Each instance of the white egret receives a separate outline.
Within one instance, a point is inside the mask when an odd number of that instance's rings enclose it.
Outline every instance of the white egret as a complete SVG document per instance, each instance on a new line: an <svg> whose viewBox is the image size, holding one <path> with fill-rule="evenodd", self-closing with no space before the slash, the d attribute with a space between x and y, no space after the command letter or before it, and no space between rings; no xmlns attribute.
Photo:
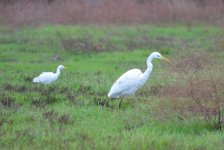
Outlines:
<svg viewBox="0 0 224 150"><path fill-rule="evenodd" d="M155 58L162 59L167 61L169 62L171 61L167 59L157 52L154 52L150 54L147 60L147 68L145 72L143 73L138 69L132 69L128 71L119 77L112 86L108 94L108 97L111 98L117 98L122 97L119 103L119 109L121 106L122 100L124 96L134 95L136 91L144 85L150 75L153 68L152 60Z"/></svg>
<svg viewBox="0 0 224 150"><path fill-rule="evenodd" d="M49 84L52 83L52 82L57 80L59 76L62 69L67 68L62 65L59 65L57 68L56 73L50 72L44 72L39 75L39 76L34 78L33 81L35 83Z"/></svg>

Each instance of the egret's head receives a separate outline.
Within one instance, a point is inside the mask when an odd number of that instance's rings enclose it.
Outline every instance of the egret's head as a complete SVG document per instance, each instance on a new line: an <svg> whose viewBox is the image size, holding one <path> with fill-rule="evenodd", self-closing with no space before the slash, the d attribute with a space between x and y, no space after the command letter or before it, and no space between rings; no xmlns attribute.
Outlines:
<svg viewBox="0 0 224 150"><path fill-rule="evenodd" d="M59 65L58 68L59 69L61 70L67 68L62 65Z"/></svg>
<svg viewBox="0 0 224 150"><path fill-rule="evenodd" d="M156 58L161 59L166 61L171 62L170 60L164 57L158 52L154 52L150 55L152 58Z"/></svg>

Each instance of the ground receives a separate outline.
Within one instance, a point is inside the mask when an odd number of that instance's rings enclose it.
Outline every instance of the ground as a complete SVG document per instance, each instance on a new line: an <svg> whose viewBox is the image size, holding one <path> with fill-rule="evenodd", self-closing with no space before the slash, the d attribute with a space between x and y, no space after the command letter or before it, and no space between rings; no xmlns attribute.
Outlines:
<svg viewBox="0 0 224 150"><path fill-rule="evenodd" d="M5 27L0 27L0 143L0 147L4 149L56 149L175 149L223 149L224 143L224 132L211 129L200 115L188 115L183 118L177 108L173 109L176 103L180 103L180 109L185 107L181 97L176 101L172 100L166 90L167 85L185 85L181 80L182 74L175 70L177 62L181 64L182 60L191 54L202 54L208 56L210 60L216 60L221 68L224 61L224 33L222 28L217 26L194 26L190 27L180 26L168 26L138 25L136 26L54 26L17 28ZM169 64L160 60L153 60L154 67L151 75L145 86L133 97L126 98L121 109L118 108L118 100L107 99L107 94L114 81L123 73L130 69L138 68L144 71L146 67L146 59L152 51L158 51L174 63ZM32 83L32 78L44 71L55 71L59 63L69 68L63 70L61 75L57 81L50 85L41 85ZM218 70L219 74L223 74L223 70ZM192 112L190 109L185 111Z"/></svg>

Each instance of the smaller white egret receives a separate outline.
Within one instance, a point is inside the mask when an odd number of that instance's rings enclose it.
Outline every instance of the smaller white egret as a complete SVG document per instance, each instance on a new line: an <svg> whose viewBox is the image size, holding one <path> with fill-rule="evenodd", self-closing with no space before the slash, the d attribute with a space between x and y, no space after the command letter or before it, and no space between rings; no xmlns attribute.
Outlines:
<svg viewBox="0 0 224 150"><path fill-rule="evenodd" d="M167 61L169 62L171 61L167 59L157 52L154 52L150 54L147 60L147 68L145 72L143 73L138 69L132 69L128 71L118 78L112 86L108 94L108 97L111 98L117 98L122 97L119 103L119 109L121 106L122 100L124 96L134 95L136 91L142 87L145 83L150 75L153 68L152 60L155 58L162 59Z"/></svg>
<svg viewBox="0 0 224 150"><path fill-rule="evenodd" d="M34 78L33 81L33 83L36 83L49 84L57 80L59 76L62 69L67 68L62 65L59 65L57 68L56 73L50 72L42 72L39 76Z"/></svg>

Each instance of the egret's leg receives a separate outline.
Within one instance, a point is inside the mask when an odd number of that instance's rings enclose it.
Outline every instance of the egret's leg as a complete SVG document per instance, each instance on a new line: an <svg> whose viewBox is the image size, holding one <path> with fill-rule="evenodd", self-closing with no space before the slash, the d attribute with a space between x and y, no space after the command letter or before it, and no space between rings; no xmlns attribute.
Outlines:
<svg viewBox="0 0 224 150"><path fill-rule="evenodd" d="M140 94L142 99L144 98L143 92L141 90Z"/></svg>
<svg viewBox="0 0 224 150"><path fill-rule="evenodd" d="M123 100L124 96L122 96L120 101L119 104L119 109L120 109L123 102Z"/></svg>
<svg viewBox="0 0 224 150"><path fill-rule="evenodd" d="M133 98L132 102L133 101L131 104L131 106L133 109L136 104L137 100L135 99L139 98L135 95L134 94Z"/></svg>

